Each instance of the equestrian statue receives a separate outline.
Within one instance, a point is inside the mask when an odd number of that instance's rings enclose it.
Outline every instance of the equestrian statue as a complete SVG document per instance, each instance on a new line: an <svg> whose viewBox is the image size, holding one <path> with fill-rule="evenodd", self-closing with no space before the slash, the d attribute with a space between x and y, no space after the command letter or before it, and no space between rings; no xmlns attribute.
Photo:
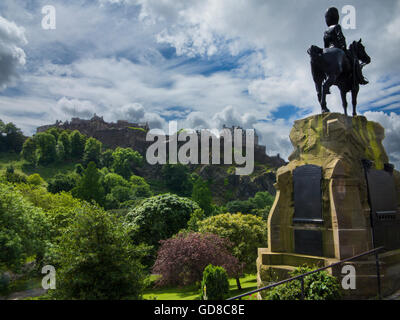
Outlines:
<svg viewBox="0 0 400 320"><path fill-rule="evenodd" d="M349 91L352 95L353 116L356 116L357 98L360 86L368 84L362 73L363 67L371 62L371 59L366 52L361 40L354 41L347 50L346 41L339 23L339 12L337 8L331 7L326 11L325 18L328 28L325 32L324 37L324 49L318 47L313 45L307 50L311 58L311 70L321 108L323 113L330 112L327 106L326 99L326 95L330 93L330 87L335 84L340 90L344 112L347 116L347 100L346 96Z"/></svg>

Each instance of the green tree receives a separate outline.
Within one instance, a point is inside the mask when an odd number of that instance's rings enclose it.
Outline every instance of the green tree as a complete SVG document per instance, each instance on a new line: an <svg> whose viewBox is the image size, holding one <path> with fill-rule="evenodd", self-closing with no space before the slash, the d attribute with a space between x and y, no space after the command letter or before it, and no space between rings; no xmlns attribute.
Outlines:
<svg viewBox="0 0 400 320"><path fill-rule="evenodd" d="M70 158L71 154L71 141L70 136L67 131L62 131L60 135L58 137L58 142L60 142L63 144L65 153L65 158L68 159Z"/></svg>
<svg viewBox="0 0 400 320"><path fill-rule="evenodd" d="M84 172L82 177L75 188L72 191L73 195L83 200L89 201L93 200L97 202L98 204L102 205L104 200L104 189L101 183L100 178L101 180L101 175L94 162L90 162L87 168Z"/></svg>
<svg viewBox="0 0 400 320"><path fill-rule="evenodd" d="M213 211L212 200L212 195L208 185L207 181L206 181L200 177L198 177L193 185L192 198L197 203L207 216L211 215Z"/></svg>
<svg viewBox="0 0 400 320"><path fill-rule="evenodd" d="M144 287L144 278L143 267L140 262L143 254L143 247L136 247L132 245L129 237L123 226L115 217L96 207L87 205L82 208L61 238L60 242L55 251L57 270L57 289L52 293L56 299L69 299L96 300L132 298L137 299L141 298L142 291Z"/></svg>
<svg viewBox="0 0 400 320"><path fill-rule="evenodd" d="M1 183L0 184L0 272L6 270L19 271L21 267L25 262L28 257L44 252L44 237L41 236L46 232L45 219L43 211L35 207L30 203L16 190L11 186Z"/></svg>
<svg viewBox="0 0 400 320"><path fill-rule="evenodd" d="M46 133L51 134L53 135L56 141L58 141L59 136L60 134L60 130L57 128L53 127L45 131Z"/></svg>
<svg viewBox="0 0 400 320"><path fill-rule="evenodd" d="M119 147L112 153L113 161L112 168L114 172L122 176L127 179L134 173L134 169L143 165L143 158L138 152L133 150L129 148L123 148Z"/></svg>
<svg viewBox="0 0 400 320"><path fill-rule="evenodd" d="M71 156L76 159L81 159L83 155L84 152L86 139L84 135L81 134L78 130L74 130L70 135L71 147Z"/></svg>
<svg viewBox="0 0 400 320"><path fill-rule="evenodd" d="M38 134L34 136L34 139L38 148L38 162L43 165L47 165L54 162L57 158L56 145L56 140L52 134L46 133L38 133Z"/></svg>
<svg viewBox="0 0 400 320"><path fill-rule="evenodd" d="M200 208L196 203L189 199L180 197L173 194L162 194L145 199L141 204L133 209L126 215L125 220L126 224L131 228L130 234L133 241L137 243L145 243L149 245L153 245L155 249L158 248L160 240L169 238L175 234L180 230L186 228L192 212Z"/></svg>
<svg viewBox="0 0 400 320"><path fill-rule="evenodd" d="M102 180L102 183L104 187L106 193L112 192L111 191L112 189L117 186L130 187L130 183L126 180L120 175L115 173L107 173Z"/></svg>
<svg viewBox="0 0 400 320"><path fill-rule="evenodd" d="M202 285L201 283L202 292L201 299L206 300L204 299L211 300L225 300L229 292L229 286L228 275L226 271L223 267L219 266L214 266L210 264L204 269L203 276Z"/></svg>
<svg viewBox="0 0 400 320"><path fill-rule="evenodd" d="M255 268L255 262L257 258L257 251L259 247L267 247L267 223L260 217L255 216L251 214L245 215L240 213L234 214L227 213L210 217L198 222L199 232L204 233L211 233L216 234L223 238L229 239L233 244L232 252L234 256L238 258L240 262L245 263L246 266L245 271L253 272ZM240 290L239 274L236 279L238 287Z"/></svg>
<svg viewBox="0 0 400 320"><path fill-rule="evenodd" d="M23 145L21 154L23 159L24 159L30 164L34 166L36 165L37 160L36 147L37 149L34 139L30 138L27 138Z"/></svg>
<svg viewBox="0 0 400 320"><path fill-rule="evenodd" d="M104 151L101 155L100 159L100 163L101 167L105 167L110 169L112 166L114 160L113 155L113 150L107 149L109 150Z"/></svg>
<svg viewBox="0 0 400 320"><path fill-rule="evenodd" d="M134 194L135 198L147 198L153 195L153 194L149 185L143 177L135 176L137 175L132 175L129 180L131 183L134 190Z"/></svg>
<svg viewBox="0 0 400 320"><path fill-rule="evenodd" d="M100 160L102 148L102 143L96 139L94 138L90 138L86 140L83 157L83 161L85 165L92 161L96 163L97 167L98 166L100 165Z"/></svg>
<svg viewBox="0 0 400 320"><path fill-rule="evenodd" d="M190 178L189 169L187 165L179 164L167 164L162 167L162 174L165 184L172 192L176 193L181 196L190 196L192 192L192 186L193 188L192 182Z"/></svg>
<svg viewBox="0 0 400 320"><path fill-rule="evenodd" d="M57 143L56 148L57 161L62 162L66 159L66 154L64 146L62 141L59 140Z"/></svg>
<svg viewBox="0 0 400 320"><path fill-rule="evenodd" d="M0 133L5 135L4 139L5 143L6 150L4 151L13 151L17 153L20 153L25 139L21 130L21 129L17 128L13 123L9 123L4 126L3 132Z"/></svg>

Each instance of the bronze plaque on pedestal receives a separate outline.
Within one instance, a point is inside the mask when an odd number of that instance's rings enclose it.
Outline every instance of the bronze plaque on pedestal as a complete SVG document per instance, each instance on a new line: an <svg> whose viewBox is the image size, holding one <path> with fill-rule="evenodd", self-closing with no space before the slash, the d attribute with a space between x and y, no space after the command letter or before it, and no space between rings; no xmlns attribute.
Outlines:
<svg viewBox="0 0 400 320"><path fill-rule="evenodd" d="M322 243L322 232L319 230L304 230L298 229L294 231L295 247L295 253L316 256L323 256Z"/></svg>
<svg viewBox="0 0 400 320"><path fill-rule="evenodd" d="M374 238L376 247L384 246L388 250L400 249L400 218L397 212L398 202L397 203L395 184L393 173L393 167L387 164L385 166L385 170L380 170L372 169L368 164L364 163L368 187L369 199L371 210L372 224L374 231Z"/></svg>
<svg viewBox="0 0 400 320"><path fill-rule="evenodd" d="M294 207L295 210L293 222L316 223L322 223L322 192L321 188L322 168L314 165L306 165L296 168L293 172Z"/></svg>

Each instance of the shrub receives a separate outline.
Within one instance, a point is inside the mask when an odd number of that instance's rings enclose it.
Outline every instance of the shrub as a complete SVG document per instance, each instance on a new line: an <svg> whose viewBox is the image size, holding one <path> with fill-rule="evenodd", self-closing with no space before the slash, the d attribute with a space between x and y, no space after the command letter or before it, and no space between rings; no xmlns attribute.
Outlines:
<svg viewBox="0 0 400 320"><path fill-rule="evenodd" d="M206 300L224 300L229 292L229 285L228 276L226 270L222 267L218 266L214 266L210 264L204 270L203 275L202 286L201 284L202 292L201 299Z"/></svg>
<svg viewBox="0 0 400 320"><path fill-rule="evenodd" d="M27 183L27 177L25 174L16 172L14 169L15 168L11 165L9 166L8 166L4 175L6 181L12 183Z"/></svg>
<svg viewBox="0 0 400 320"><path fill-rule="evenodd" d="M304 300L333 300L341 298L339 282L336 278L325 271L321 271L304 277ZM273 288L265 293L265 298L268 300L301 300L301 284L300 280L294 280ZM298 267L293 271L288 274L292 277L317 269L316 267L301 266L303 267Z"/></svg>
<svg viewBox="0 0 400 320"><path fill-rule="evenodd" d="M45 184L44 180L43 180L39 174L35 173L27 177L27 183L35 186L39 186Z"/></svg>
<svg viewBox="0 0 400 320"><path fill-rule="evenodd" d="M48 184L47 190L52 193L58 193L64 191L68 192L69 191L73 189L77 185L78 177L74 174L63 174L59 173L54 176L54 178L49 181Z"/></svg>

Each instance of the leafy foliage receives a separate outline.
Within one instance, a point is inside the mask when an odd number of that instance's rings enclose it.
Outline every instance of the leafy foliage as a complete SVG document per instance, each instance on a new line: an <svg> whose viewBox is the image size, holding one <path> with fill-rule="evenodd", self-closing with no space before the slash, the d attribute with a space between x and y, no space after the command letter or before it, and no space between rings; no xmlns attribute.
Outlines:
<svg viewBox="0 0 400 320"><path fill-rule="evenodd" d="M193 186L192 195L192 199L199 204L200 208L204 211L205 215L207 216L211 215L213 211L212 200L212 195L208 185L207 181L206 181L200 177L198 177L195 182Z"/></svg>
<svg viewBox="0 0 400 320"><path fill-rule="evenodd" d="M47 188L49 192L54 193L58 193L64 191L68 192L69 191L76 187L78 181L78 177L77 174L64 174L60 173L56 175L48 182L48 184Z"/></svg>
<svg viewBox="0 0 400 320"><path fill-rule="evenodd" d="M218 235L223 238L229 239L233 245L232 252L234 256L238 258L240 262L245 263L247 270L252 271L255 267L255 263L257 256L257 251L259 247L265 247L267 244L267 224L262 218L251 215L245 215L240 213L234 214L227 213L210 217L199 222L199 232L204 233L212 233Z"/></svg>
<svg viewBox="0 0 400 320"><path fill-rule="evenodd" d="M274 201L274 197L266 191L264 192L258 192L254 197L247 200L236 200L226 203L226 211L233 213L242 212L240 213L253 214L263 217L264 220L267 220L269 212Z"/></svg>
<svg viewBox="0 0 400 320"><path fill-rule="evenodd" d="M94 162L90 162L87 168L84 172L82 177L75 188L72 191L73 195L83 200L90 201L94 200L99 204L103 204L105 194L104 189L100 181L101 175Z"/></svg>
<svg viewBox="0 0 400 320"><path fill-rule="evenodd" d="M34 138L34 139L36 143L38 155L38 160L39 164L46 165L47 165L55 161L56 161L57 157L56 146L56 140L54 136L54 135L44 132L42 133L38 133Z"/></svg>
<svg viewBox="0 0 400 320"><path fill-rule="evenodd" d="M138 152L133 150L129 148L123 148L119 147L112 153L113 161L112 168L114 172L120 175L126 179L129 179L134 172L134 168L139 167L143 165L143 158Z"/></svg>
<svg viewBox="0 0 400 320"><path fill-rule="evenodd" d="M192 187L193 187L189 171L188 166L181 164L165 164L162 168L162 175L166 186L173 192L181 196L190 196L192 192Z"/></svg>
<svg viewBox="0 0 400 320"><path fill-rule="evenodd" d="M99 299L120 299L129 297L136 299L140 298L144 285L143 268L139 261L144 253L143 248L133 246L122 224L111 215L96 207L87 205L82 208L61 238L60 242L55 251L57 270L57 289L53 293L56 299L86 299L90 300Z"/></svg>
<svg viewBox="0 0 400 320"><path fill-rule="evenodd" d="M39 174L35 173L27 177L27 183L36 186L40 186L45 184L45 182Z"/></svg>
<svg viewBox="0 0 400 320"><path fill-rule="evenodd" d="M86 141L84 150L83 159L84 164L87 164L92 161L96 163L97 166L101 165L100 164L100 160L102 148L102 143L96 139L94 138L88 138Z"/></svg>
<svg viewBox="0 0 400 320"><path fill-rule="evenodd" d="M186 285L201 281L202 277L203 271L207 265L212 264L218 266L222 266L227 270L228 274L232 275L237 273L240 265L237 259L231 255L228 248L231 245L229 241L213 234L186 233L181 233L167 240L161 241L161 246L158 251L157 258L153 268L153 273L160 274L161 278L157 282L158 285Z"/></svg>
<svg viewBox="0 0 400 320"><path fill-rule="evenodd" d="M61 142L63 145L66 159L69 159L71 155L71 142L70 135L66 132L68 131L62 131L60 135L58 137L58 142Z"/></svg>
<svg viewBox="0 0 400 320"><path fill-rule="evenodd" d="M85 147L85 143L86 139L84 135L81 134L78 130L74 130L70 135L71 147L71 155L72 157L77 159L81 159L83 155Z"/></svg>
<svg viewBox="0 0 400 320"><path fill-rule="evenodd" d="M27 257L43 252L45 244L43 234L45 231L44 215L43 211L35 207L30 203L16 190L11 186L1 183L0 185L0 271L6 269L19 271L20 267L24 264Z"/></svg>
<svg viewBox="0 0 400 320"><path fill-rule="evenodd" d="M336 278L325 271L321 271L304 277L304 300L333 300L341 298L339 282ZM286 283L267 291L265 298L269 300L301 300L301 282L297 280ZM317 269L317 267L302 266L295 269L294 271L290 272L290 276L293 277Z"/></svg>
<svg viewBox="0 0 400 320"><path fill-rule="evenodd" d="M1 119L0 122L0 151L6 152L11 151L18 153L20 153L25 139L20 129L16 127L13 123L9 123L5 124Z"/></svg>
<svg viewBox="0 0 400 320"><path fill-rule="evenodd" d="M199 209L198 205L190 199L180 197L173 194L164 194L162 195L154 196L143 201L141 205L135 208L128 213L126 217L126 223L132 227L131 235L133 240L139 242L137 243L143 242L148 244L157 246L159 241L160 240L169 238L175 234L180 230L186 227L191 214L194 210Z"/></svg>
<svg viewBox="0 0 400 320"><path fill-rule="evenodd" d="M210 264L204 269L203 276L202 285L201 283L202 293L201 298L209 300L224 300L229 292L229 285L228 276L226 270L222 267L218 266L214 266Z"/></svg>
<svg viewBox="0 0 400 320"><path fill-rule="evenodd" d="M27 138L23 145L21 154L23 159L25 159L28 163L32 165L36 165L37 159L36 148L36 144L33 138Z"/></svg>

